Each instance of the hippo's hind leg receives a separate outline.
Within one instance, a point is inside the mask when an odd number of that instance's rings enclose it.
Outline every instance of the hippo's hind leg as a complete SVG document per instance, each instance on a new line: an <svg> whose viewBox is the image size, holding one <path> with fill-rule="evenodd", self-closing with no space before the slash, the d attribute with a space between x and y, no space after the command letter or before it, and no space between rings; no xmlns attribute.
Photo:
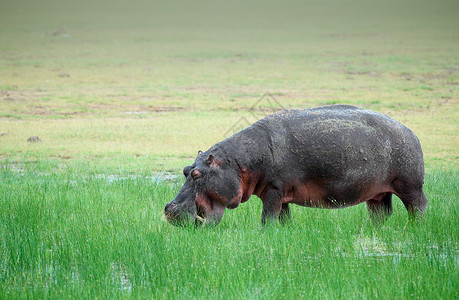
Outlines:
<svg viewBox="0 0 459 300"><path fill-rule="evenodd" d="M371 199L367 201L367 207L369 214L370 219L373 224L378 224L382 223L390 217L393 211L392 206L392 193L386 193L380 200L376 199Z"/></svg>
<svg viewBox="0 0 459 300"><path fill-rule="evenodd" d="M410 216L413 220L417 217L421 217L424 215L428 201L422 189L405 194L400 194L398 195L402 201Z"/></svg>
<svg viewBox="0 0 459 300"><path fill-rule="evenodd" d="M425 213L427 205L428 200L424 193L422 188L422 184L413 184L409 181L396 180L393 185L395 190L396 195L400 198L412 219L420 217Z"/></svg>

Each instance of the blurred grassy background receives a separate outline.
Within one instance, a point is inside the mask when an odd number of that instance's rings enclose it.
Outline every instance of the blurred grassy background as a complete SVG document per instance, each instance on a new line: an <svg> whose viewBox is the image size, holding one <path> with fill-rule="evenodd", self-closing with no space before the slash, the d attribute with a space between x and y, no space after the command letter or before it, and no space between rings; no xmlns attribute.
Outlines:
<svg viewBox="0 0 459 300"><path fill-rule="evenodd" d="M204 150L224 138L224 134L243 116L252 123L255 119L249 109L268 91L283 108L300 108L339 103L352 104L386 113L414 130L422 142L428 166L458 167L458 126L459 112L457 100L459 64L459 4L454 1L316 1L183 1L45 1L2 1L0 5L0 134L0 157L4 160L30 161L51 159L89 161L102 167L141 170L176 170L193 159L198 149ZM37 134L43 142L35 144L26 143L27 138ZM261 101L259 106L269 108L268 101Z"/></svg>

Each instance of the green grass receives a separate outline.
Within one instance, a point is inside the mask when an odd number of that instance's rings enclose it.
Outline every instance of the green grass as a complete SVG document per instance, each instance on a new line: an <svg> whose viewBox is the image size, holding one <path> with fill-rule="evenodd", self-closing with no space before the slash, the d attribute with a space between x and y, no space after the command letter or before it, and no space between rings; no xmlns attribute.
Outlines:
<svg viewBox="0 0 459 300"><path fill-rule="evenodd" d="M360 1L209 1L99 1L22 0L0 2L0 298L264 298L418 298L431 299L458 298L458 227L459 115L458 94L459 70L458 1ZM261 203L255 198L233 211L227 211L220 226L212 229L176 228L163 221L162 207L176 195L181 181L153 183L150 177L158 173L176 174L193 161L198 150L206 150L221 139L243 117L249 124L272 111L269 94L276 100L274 107L302 108L331 104L351 104L385 113L411 128L421 140L426 164L426 193L430 201L424 221L409 225L403 205L395 199L395 213L380 229L368 225L365 205L343 210L293 209L293 226L260 228ZM27 143L29 136L40 136L41 143Z"/></svg>
<svg viewBox="0 0 459 300"><path fill-rule="evenodd" d="M192 298L295 298L302 297L315 299L358 298L403 298L452 299L458 296L458 240L459 212L457 172L433 170L427 174L425 190L430 201L426 216L420 223L409 224L406 210L398 199L394 199L394 214L380 229L367 224L367 214L365 205L339 210L307 209L293 206L294 221L290 226L261 228L260 222L261 202L255 197L234 211L227 211L219 227L203 229L173 227L163 219L162 210L166 202L173 198L180 187L174 183L154 182L146 176L111 180L83 169L65 168L53 173L41 172L52 166L44 164L14 171L3 164L0 173L0 251L2 255L0 266L0 297L25 298L99 297Z"/></svg>

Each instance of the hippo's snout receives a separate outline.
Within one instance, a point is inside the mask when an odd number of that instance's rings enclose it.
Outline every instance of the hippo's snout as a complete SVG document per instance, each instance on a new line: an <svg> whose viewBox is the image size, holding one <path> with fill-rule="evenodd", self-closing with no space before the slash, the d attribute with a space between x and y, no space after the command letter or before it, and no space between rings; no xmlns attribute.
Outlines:
<svg viewBox="0 0 459 300"><path fill-rule="evenodd" d="M165 207L165 213L166 217L171 215L175 212L177 208L177 204L170 202L171 203L167 203Z"/></svg>
<svg viewBox="0 0 459 300"><path fill-rule="evenodd" d="M165 205L164 211L166 218L168 222L174 225L183 225L189 221L194 221L195 217L195 213L193 213L193 209L189 209L176 203L171 202Z"/></svg>
<svg viewBox="0 0 459 300"><path fill-rule="evenodd" d="M176 221L178 218L177 209L177 205L174 203L167 203L165 207L164 211L167 221L173 224L177 222Z"/></svg>
<svg viewBox="0 0 459 300"><path fill-rule="evenodd" d="M166 218L168 222L174 225L184 225L191 222L195 222L197 211L195 203L195 194L194 189L192 185L190 185L190 179L187 180L180 190L176 197L170 202L165 205L164 211Z"/></svg>

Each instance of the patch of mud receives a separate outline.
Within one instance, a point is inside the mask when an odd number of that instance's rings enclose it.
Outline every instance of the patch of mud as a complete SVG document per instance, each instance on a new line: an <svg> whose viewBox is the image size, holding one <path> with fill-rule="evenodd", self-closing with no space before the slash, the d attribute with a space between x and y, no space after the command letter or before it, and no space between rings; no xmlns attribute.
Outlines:
<svg viewBox="0 0 459 300"><path fill-rule="evenodd" d="M72 157L67 155L63 155L59 154L60 155L50 155L51 158L55 158L65 160L72 159Z"/></svg>
<svg viewBox="0 0 459 300"><path fill-rule="evenodd" d="M58 28L48 32L47 33L48 36L64 38L69 38L71 36L66 29L62 28Z"/></svg>
<svg viewBox="0 0 459 300"><path fill-rule="evenodd" d="M41 142L41 139L37 136L32 136L28 138L27 141L27 142L32 143L36 143Z"/></svg>
<svg viewBox="0 0 459 300"><path fill-rule="evenodd" d="M455 75L459 73L459 69L445 69L445 70L433 72L418 73L406 72L397 73L392 75L402 78L407 81L415 81L426 84L435 81L440 81L446 85L456 85L457 82L450 81L452 75Z"/></svg>
<svg viewBox="0 0 459 300"><path fill-rule="evenodd" d="M14 90L1 90L0 93L0 101L11 102L23 102L27 100L35 99L43 96L43 93L36 91L30 91L20 90L22 91Z"/></svg>
<svg viewBox="0 0 459 300"><path fill-rule="evenodd" d="M327 35L331 37L346 38L353 38L372 37L380 37L384 35L382 33L368 32L363 32L361 33L335 33L329 34Z"/></svg>
<svg viewBox="0 0 459 300"><path fill-rule="evenodd" d="M139 110L133 111L126 111L125 114L132 115L138 115L150 113L159 113L168 112L185 111L185 107L177 107L157 106L143 106L145 107L141 107Z"/></svg>
<svg viewBox="0 0 459 300"><path fill-rule="evenodd" d="M172 112L181 111L185 111L185 109L184 107L168 106L146 106L141 108L145 111L160 113L163 112Z"/></svg>
<svg viewBox="0 0 459 300"><path fill-rule="evenodd" d="M172 61L174 62L181 63L230 63L230 64L242 62L247 63L255 63L264 58L259 58L248 54L242 53L235 53L233 54L223 55L219 56L195 57L178 57Z"/></svg>
<svg viewBox="0 0 459 300"><path fill-rule="evenodd" d="M324 63L325 67L324 69L325 71L337 73L349 75L347 79L352 79L352 76L364 76L376 78L382 78L385 74L382 72L375 70L375 66L370 62L358 64L354 62L328 61Z"/></svg>
<svg viewBox="0 0 459 300"><path fill-rule="evenodd" d="M118 111L123 111L124 109L125 114L137 114L156 113L169 112L186 111L185 107L179 106L163 106L141 105L130 106L126 105L108 104L99 104L88 104L87 107L91 110L97 110L105 111L109 110ZM133 100L132 98L126 99L127 100ZM116 99L120 100L119 98Z"/></svg>
<svg viewBox="0 0 459 300"><path fill-rule="evenodd" d="M364 75L374 77L381 77L384 75L380 72L374 71L360 71L348 70L344 72L349 75Z"/></svg>

